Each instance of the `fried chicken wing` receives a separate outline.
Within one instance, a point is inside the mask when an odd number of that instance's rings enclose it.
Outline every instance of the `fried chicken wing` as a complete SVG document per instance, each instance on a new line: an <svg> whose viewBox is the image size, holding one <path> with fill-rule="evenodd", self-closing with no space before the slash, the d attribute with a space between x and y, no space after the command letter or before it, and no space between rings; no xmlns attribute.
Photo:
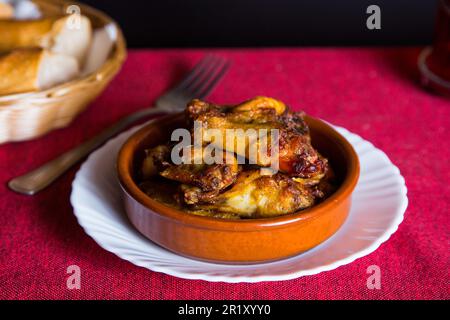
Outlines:
<svg viewBox="0 0 450 320"><path fill-rule="evenodd" d="M270 217L290 213L312 206L315 201L315 197L314 190L296 182L286 174L278 173L272 176L262 175L259 170L249 170L241 173L235 183L230 189L223 192L214 199L213 203L200 204L195 207L204 210L212 210L225 213L235 213L242 217L247 218Z"/></svg>
<svg viewBox="0 0 450 320"><path fill-rule="evenodd" d="M145 149L145 157L142 164L141 173L144 179L147 179L158 174L164 167L168 165L169 155L170 151L167 145L161 145L150 149Z"/></svg>
<svg viewBox="0 0 450 320"><path fill-rule="evenodd" d="M178 165L173 164L169 158L171 150L167 145L161 145L150 149L145 150L146 154L142 167L142 175L144 179L148 179L155 175L159 175L163 177L171 180L180 182L184 185L190 185L189 189L185 188L184 202L188 204L192 204L212 199L224 189L233 184L242 168L238 163L235 155L227 152L222 152L222 162L209 164L205 163L205 148L197 148L190 146L188 154L184 154L182 158L183 163Z"/></svg>
<svg viewBox="0 0 450 320"><path fill-rule="evenodd" d="M270 148L272 140L270 129L278 129L278 160L280 170L292 176L307 179L318 180L325 174L328 167L327 161L312 147L308 128L303 118L303 114L290 112L282 102L274 99L263 97L257 97L236 106L230 106L226 107L218 106L198 100L194 100L189 103L187 110L189 119L201 122L202 136L203 143L211 143L230 152L235 152L240 156L250 158L250 149L257 150L256 165L266 167L271 165L271 155L275 156L275 151ZM262 133L261 129L266 129L262 135L252 136L233 133L233 137L227 129L254 130ZM226 138L217 142L205 129L216 129ZM262 148L263 143L266 147Z"/></svg>
<svg viewBox="0 0 450 320"><path fill-rule="evenodd" d="M185 185L194 187L184 194L184 202L191 204L213 198L221 191L234 183L241 168L237 161L235 155L225 152L221 153L222 160L211 164L205 163L205 148L196 148L191 146L189 154L184 154L182 159L183 163L178 165L168 162L164 162L164 159L168 153L167 149L160 146L147 152L147 160L143 162L146 163L148 168L160 168L159 175L168 179L180 182Z"/></svg>

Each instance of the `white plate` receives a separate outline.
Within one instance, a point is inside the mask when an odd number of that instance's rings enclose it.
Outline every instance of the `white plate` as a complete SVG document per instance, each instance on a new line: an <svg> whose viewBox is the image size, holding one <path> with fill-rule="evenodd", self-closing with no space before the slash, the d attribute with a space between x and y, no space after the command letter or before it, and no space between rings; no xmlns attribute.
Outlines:
<svg viewBox="0 0 450 320"><path fill-rule="evenodd" d="M121 203L121 195L116 175L115 162L117 153L124 141L138 128L134 128L118 136L90 155L78 172L72 186L71 203L79 223L84 229L101 247L134 264L152 270L187 279L201 279L209 281L240 282L252 282L286 280L330 270L349 263L374 251L396 231L403 218L408 203L406 186L398 168L394 166L384 152L376 148L369 142L343 128L335 127L354 147L359 157L361 166L361 176L354 192L351 211L344 225L329 239L313 249L292 258L270 263L251 265L227 265L208 263L182 257L159 246L144 237L129 223Z"/></svg>

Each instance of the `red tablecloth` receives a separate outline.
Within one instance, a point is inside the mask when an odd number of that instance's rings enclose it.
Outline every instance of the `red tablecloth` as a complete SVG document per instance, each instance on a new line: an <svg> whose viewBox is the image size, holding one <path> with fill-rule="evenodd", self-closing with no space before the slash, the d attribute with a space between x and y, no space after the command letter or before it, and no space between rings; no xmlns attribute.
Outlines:
<svg viewBox="0 0 450 320"><path fill-rule="evenodd" d="M0 298L36 299L120 299L124 298L171 299L391 299L450 298L449 281L449 152L450 100L426 92L419 86L415 63L419 48L365 49L330 49L216 50L218 54L228 57L234 61L230 72L209 99L219 103L233 103L257 95L277 97L298 109L345 127L367 139L386 152L405 177L410 201L404 220L395 234L375 252L350 264L331 271L290 281L249 284L232 284L185 280L137 267L100 248L78 225L69 202L72 181L77 168L71 170L49 188L33 197L15 194L7 189L6 182L11 178L37 166L85 140L126 114L151 104L153 100L181 77L208 50L132 50L121 72L101 96L68 128L56 131L34 141L0 145ZM67 290L66 285L66 267L73 264L81 266L81 290ZM369 290L366 285L368 265L380 265L382 290Z"/></svg>

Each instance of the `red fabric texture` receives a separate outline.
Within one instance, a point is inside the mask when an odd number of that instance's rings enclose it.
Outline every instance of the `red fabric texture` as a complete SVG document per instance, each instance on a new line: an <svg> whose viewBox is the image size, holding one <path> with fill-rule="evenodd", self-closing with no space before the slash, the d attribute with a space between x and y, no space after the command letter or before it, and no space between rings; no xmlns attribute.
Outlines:
<svg viewBox="0 0 450 320"><path fill-rule="evenodd" d="M67 128L55 131L32 141L0 145L0 298L5 299L434 299L449 299L449 159L450 100L425 91L419 84L415 63L420 48L320 49L299 49L173 50L131 50L121 72L99 98ZM386 152L405 177L408 189L409 205L403 222L396 233L374 253L335 270L288 281L247 284L214 283L181 279L135 266L100 248L78 225L69 202L71 184L78 167L73 168L49 188L34 196L26 196L13 193L5 186L8 180L33 168L86 140L122 117L140 108L151 105L152 101L180 79L186 71L210 51L232 59L232 68L208 100L219 103L235 103L259 94L279 98L293 107L347 128L367 139ZM66 268L74 263L81 268L81 290L66 289ZM366 267L375 264L381 268L381 290L368 290Z"/></svg>

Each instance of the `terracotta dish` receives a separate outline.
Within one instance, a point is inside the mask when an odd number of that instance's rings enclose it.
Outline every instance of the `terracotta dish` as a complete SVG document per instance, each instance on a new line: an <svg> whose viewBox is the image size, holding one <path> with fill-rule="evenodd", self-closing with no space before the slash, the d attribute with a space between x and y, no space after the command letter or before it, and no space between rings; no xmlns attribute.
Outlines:
<svg viewBox="0 0 450 320"><path fill-rule="evenodd" d="M290 257L315 247L335 233L344 222L350 210L351 196L359 176L359 161L353 148L340 134L323 121L308 116L304 117L310 129L313 146L330 161L339 182L337 190L322 202L308 209L277 217L271 218L240 220L230 220L194 215L167 206L151 198L140 189L136 180L144 155L144 150L168 140L173 129L183 127L184 114L178 114L165 117L148 124L130 137L121 148L117 161L118 175L122 189L124 205L130 221L145 237L166 248L181 255L212 262L229 263L258 263Z"/></svg>

